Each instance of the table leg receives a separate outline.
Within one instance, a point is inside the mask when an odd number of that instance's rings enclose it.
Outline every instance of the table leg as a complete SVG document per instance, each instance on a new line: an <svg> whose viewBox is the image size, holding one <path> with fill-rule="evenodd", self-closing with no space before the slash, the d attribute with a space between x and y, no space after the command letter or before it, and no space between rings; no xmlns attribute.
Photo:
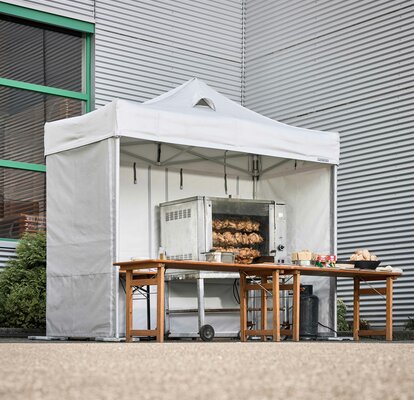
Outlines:
<svg viewBox="0 0 414 400"><path fill-rule="evenodd" d="M296 271L295 270L293 277L293 341L299 341L300 335L300 324L299 319L300 321L300 272Z"/></svg>
<svg viewBox="0 0 414 400"><path fill-rule="evenodd" d="M164 341L164 321L165 309L164 305L165 297L165 280L164 275L165 269L163 264L157 266L157 327L157 341L161 343Z"/></svg>
<svg viewBox="0 0 414 400"><path fill-rule="evenodd" d="M131 342L132 340L131 329L132 331L133 309L133 295L131 281L132 283L132 271L128 270L126 272L126 342Z"/></svg>
<svg viewBox="0 0 414 400"><path fill-rule="evenodd" d="M280 342L280 302L279 279L279 271L275 270L272 274L273 307L273 341Z"/></svg>
<svg viewBox="0 0 414 400"><path fill-rule="evenodd" d="M151 292L150 287L149 285L146 286L147 294L146 302L147 312L147 330L151 330L151 307L150 290Z"/></svg>
<svg viewBox="0 0 414 400"><path fill-rule="evenodd" d="M354 298L353 309L354 307L353 314L353 337L355 341L359 341L360 318L360 278L356 277L354 279Z"/></svg>
<svg viewBox="0 0 414 400"><path fill-rule="evenodd" d="M392 341L393 337L393 318L392 314L393 298L393 281L392 277L387 277L386 284L386 340L388 341Z"/></svg>
<svg viewBox="0 0 414 400"><path fill-rule="evenodd" d="M247 319L247 302L246 281L246 277L244 273L240 271L240 339L241 343L246 341Z"/></svg>
<svg viewBox="0 0 414 400"><path fill-rule="evenodd" d="M261 330L266 330L267 328L267 292L262 287L261 289ZM267 283L267 277L263 277L262 276L261 281L262 285ZM261 341L267 341L267 337L265 335L261 336Z"/></svg>

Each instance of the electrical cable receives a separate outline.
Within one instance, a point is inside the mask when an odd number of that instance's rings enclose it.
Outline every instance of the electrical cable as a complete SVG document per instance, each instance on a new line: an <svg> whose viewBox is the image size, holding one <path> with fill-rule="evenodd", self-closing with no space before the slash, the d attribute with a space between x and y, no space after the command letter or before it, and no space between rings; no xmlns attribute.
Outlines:
<svg viewBox="0 0 414 400"><path fill-rule="evenodd" d="M332 328L323 324L318 321L318 325L319 325L327 329L328 329L336 334L338 334L338 332Z"/></svg>
<svg viewBox="0 0 414 400"><path fill-rule="evenodd" d="M133 300L144 300L146 299L148 295L147 291L146 290L139 287L137 287L132 290L132 294L134 295L138 290L138 295L140 294L145 298L136 298ZM124 283L124 279L121 278L120 281L122 287L125 294L126 294L126 288ZM152 294L150 293L148 294L150 295Z"/></svg>
<svg viewBox="0 0 414 400"><path fill-rule="evenodd" d="M133 290L133 294L138 291L139 295L140 293L145 299L152 293L148 293L146 289L144 289L141 287L137 287Z"/></svg>
<svg viewBox="0 0 414 400"><path fill-rule="evenodd" d="M386 300L386 297L382 294L374 287L367 281L365 279L361 278L361 280L367 284L372 289L384 300Z"/></svg>
<svg viewBox="0 0 414 400"><path fill-rule="evenodd" d="M243 271L244 275L246 275L246 277L250 279L254 284L256 284L262 288L268 295L272 296L272 292L271 292L268 290L262 285L257 281L254 280L254 278L246 274L247 273Z"/></svg>
<svg viewBox="0 0 414 400"><path fill-rule="evenodd" d="M124 283L124 279L120 278L120 282L123 289L126 295L126 289Z"/></svg>
<svg viewBox="0 0 414 400"><path fill-rule="evenodd" d="M235 279L233 283L233 295L235 299L235 300L239 305L240 303L240 296L238 288L238 279Z"/></svg>

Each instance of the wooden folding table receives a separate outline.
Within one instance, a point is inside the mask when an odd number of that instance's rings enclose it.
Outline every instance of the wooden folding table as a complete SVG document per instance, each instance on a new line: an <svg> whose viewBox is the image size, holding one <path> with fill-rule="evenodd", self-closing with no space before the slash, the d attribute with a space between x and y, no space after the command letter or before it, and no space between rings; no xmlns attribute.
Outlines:
<svg viewBox="0 0 414 400"><path fill-rule="evenodd" d="M294 341L299 341L300 299L300 275L313 276L338 277L352 278L354 282L354 321L353 332L354 340L358 340L362 336L384 335L388 341L392 341L392 309L393 281L402 274L394 272L379 272L371 270L324 268L305 266L266 264L255 264L247 265L193 261L160 260L150 259L113 263L120 268L120 273L125 274L126 282L126 340L130 342L133 336L155 336L158 342L164 342L164 320L165 316L164 299L164 277L166 269L182 269L211 271L238 272L240 276L240 338L243 343L250 336L261 336L263 340L271 336L274 341L280 341L280 335L290 335ZM155 285L157 289L157 328L152 330L134 330L132 317L133 311L133 288L138 287ZM386 304L386 330L359 330L360 310L360 296L365 295L374 295L379 294L385 296ZM247 293L252 290L261 290L261 324L260 329L247 329ZM284 290L293 290L293 310L292 315L293 325L292 329L280 329L280 292ZM271 330L267 326L267 300L269 292L272 296L272 306L273 322ZM373 281L385 281L387 286L380 288L360 288L360 283ZM293 276L293 284L287 285L279 282L281 276Z"/></svg>

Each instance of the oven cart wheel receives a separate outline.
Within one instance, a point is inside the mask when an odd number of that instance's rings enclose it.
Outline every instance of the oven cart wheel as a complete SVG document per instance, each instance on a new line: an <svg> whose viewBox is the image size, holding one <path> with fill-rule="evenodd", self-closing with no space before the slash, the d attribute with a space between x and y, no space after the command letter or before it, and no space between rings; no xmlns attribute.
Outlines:
<svg viewBox="0 0 414 400"><path fill-rule="evenodd" d="M199 333L202 340L203 341L212 341L214 337L215 333L214 328L210 325L206 324L201 327Z"/></svg>

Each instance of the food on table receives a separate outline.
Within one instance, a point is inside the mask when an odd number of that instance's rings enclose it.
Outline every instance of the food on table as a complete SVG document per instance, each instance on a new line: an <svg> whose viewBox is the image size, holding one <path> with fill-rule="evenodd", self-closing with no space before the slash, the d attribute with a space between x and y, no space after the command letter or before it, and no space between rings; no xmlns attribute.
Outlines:
<svg viewBox="0 0 414 400"><path fill-rule="evenodd" d="M308 250L304 250L300 251L292 253L292 261L308 261L312 260L312 252Z"/></svg>
<svg viewBox="0 0 414 400"><path fill-rule="evenodd" d="M378 257L374 254L369 252L369 250L365 249L358 249L351 255L350 260L353 261L377 261L378 259Z"/></svg>

